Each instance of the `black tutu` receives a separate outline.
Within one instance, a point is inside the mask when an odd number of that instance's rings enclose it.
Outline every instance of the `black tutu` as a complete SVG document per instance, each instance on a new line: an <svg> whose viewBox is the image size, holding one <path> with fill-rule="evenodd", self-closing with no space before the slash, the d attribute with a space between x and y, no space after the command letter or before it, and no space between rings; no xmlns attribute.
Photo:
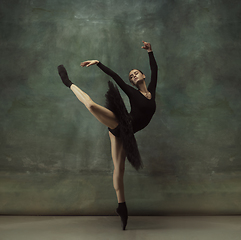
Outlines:
<svg viewBox="0 0 241 240"><path fill-rule="evenodd" d="M107 108L113 112L117 118L119 122L119 125L114 129L110 129L109 127L109 131L113 133L116 137L120 137L123 143L123 146L125 150L126 154L128 160L135 169L138 170L143 167L143 166L138 148L136 140L134 134L132 124L131 117L126 108L122 98L117 88L112 82L108 81L109 89L106 94L106 108Z"/></svg>

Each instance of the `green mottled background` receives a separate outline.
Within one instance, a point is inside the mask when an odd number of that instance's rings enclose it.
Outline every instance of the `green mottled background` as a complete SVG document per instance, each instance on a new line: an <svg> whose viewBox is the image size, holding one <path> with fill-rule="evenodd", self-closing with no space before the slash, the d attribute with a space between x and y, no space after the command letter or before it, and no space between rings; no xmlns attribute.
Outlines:
<svg viewBox="0 0 241 240"><path fill-rule="evenodd" d="M147 52L141 49L142 40L151 42L159 67L159 74L156 100L157 110L150 125L136 135L145 168L138 173L127 162L125 178L125 191L130 215L221 214L241 214L241 80L241 2L237 0L132 0L128 1L108 0L0 0L0 71L1 75L0 88L0 214L77 215L115 215L116 199L115 192L112 186L112 174L113 168L107 129L99 123L61 82L57 72L57 67L60 63L65 65L73 82L89 94L94 101L104 105L109 77L94 66L90 68L79 68L80 62L89 59L98 59L111 68L128 81L128 71L133 68L140 68L150 78ZM123 95L127 105L129 100Z"/></svg>

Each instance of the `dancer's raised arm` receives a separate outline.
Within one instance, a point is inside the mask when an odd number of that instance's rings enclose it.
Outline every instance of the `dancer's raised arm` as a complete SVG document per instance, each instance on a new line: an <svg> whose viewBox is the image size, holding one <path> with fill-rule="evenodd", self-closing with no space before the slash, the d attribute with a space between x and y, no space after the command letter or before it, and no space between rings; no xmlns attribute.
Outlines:
<svg viewBox="0 0 241 240"><path fill-rule="evenodd" d="M145 46L140 47L142 48L148 51L148 52L152 52L151 44L147 42L143 41L142 41L144 45Z"/></svg>
<svg viewBox="0 0 241 240"><path fill-rule="evenodd" d="M157 83L157 79L158 67L155 59L154 56L151 45L150 43L142 41L144 45L144 46L141 47L146 50L147 50L149 57L150 66L151 70L151 81L148 88L150 90L148 91L152 91L154 92L156 88Z"/></svg>

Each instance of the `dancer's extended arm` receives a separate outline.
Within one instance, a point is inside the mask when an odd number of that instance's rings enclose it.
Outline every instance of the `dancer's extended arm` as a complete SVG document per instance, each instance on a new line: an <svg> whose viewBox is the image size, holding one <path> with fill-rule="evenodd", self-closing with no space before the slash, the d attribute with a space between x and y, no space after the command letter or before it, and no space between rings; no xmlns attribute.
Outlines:
<svg viewBox="0 0 241 240"><path fill-rule="evenodd" d="M80 64L83 68L84 66L89 67L89 66L97 64L98 67L104 72L111 77L128 96L129 90L131 87L122 80L120 76L109 68L107 67L99 61L97 60L88 60L90 61L86 61Z"/></svg>

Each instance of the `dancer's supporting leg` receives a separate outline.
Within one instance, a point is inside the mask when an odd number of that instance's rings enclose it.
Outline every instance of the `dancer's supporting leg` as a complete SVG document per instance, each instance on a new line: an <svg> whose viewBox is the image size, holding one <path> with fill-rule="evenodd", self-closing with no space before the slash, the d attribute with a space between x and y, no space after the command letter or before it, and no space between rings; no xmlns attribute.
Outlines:
<svg viewBox="0 0 241 240"><path fill-rule="evenodd" d="M120 138L115 137L110 131L109 134L111 142L111 150L114 167L113 178L113 185L116 192L118 203L122 203L125 202L124 189L124 185L123 181L125 168L125 161L126 155L124 150L123 145Z"/></svg>
<svg viewBox="0 0 241 240"><path fill-rule="evenodd" d="M124 181L125 161L126 155L123 146L123 144L120 138L115 137L110 131L109 134L111 142L111 148L113 163L114 163L113 182L114 188L116 192L118 203L118 207L116 211L120 217L121 217L123 230L125 230L126 224L127 226L128 213L125 201L124 188Z"/></svg>

